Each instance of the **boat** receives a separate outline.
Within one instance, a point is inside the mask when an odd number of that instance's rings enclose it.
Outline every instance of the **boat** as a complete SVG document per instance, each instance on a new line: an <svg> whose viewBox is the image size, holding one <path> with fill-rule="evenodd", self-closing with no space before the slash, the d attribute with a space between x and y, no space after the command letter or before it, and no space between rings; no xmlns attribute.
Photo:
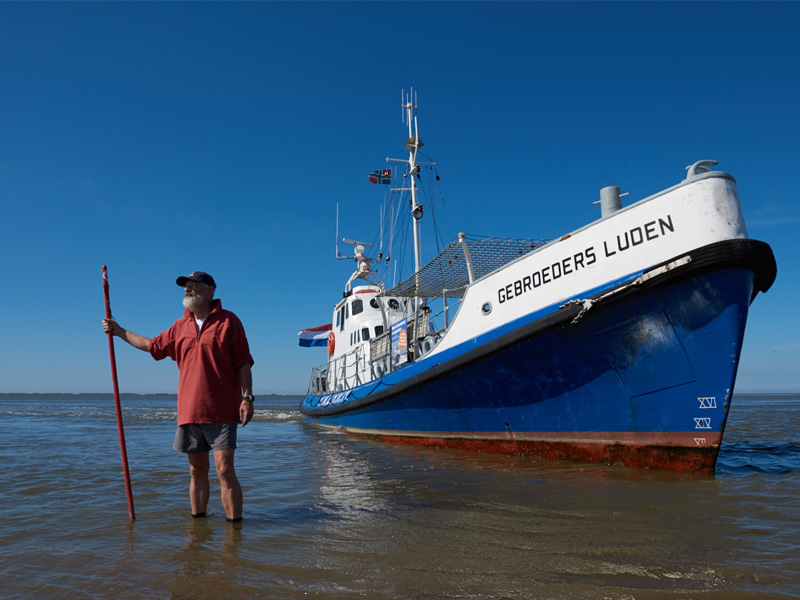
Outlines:
<svg viewBox="0 0 800 600"><path fill-rule="evenodd" d="M408 216L406 238L413 240L413 269L404 280L386 284L390 254L387 238L404 236L385 228L378 245L342 239L353 246L352 256L337 256L357 263L333 309L331 324L300 331L300 345L328 347L327 360L312 370L308 391L299 408L306 424L386 442L695 473L713 473L729 414L749 307L759 292L767 292L776 277L776 263L769 244L749 239L734 177L712 169L718 162L704 159L691 164L675 185L623 207L619 186L600 189L600 218L552 240L457 236L424 266L421 260L421 169L439 171L421 152L415 95L404 95L401 101L408 136L402 158L388 157L385 168L370 173L370 182L382 184Z"/></svg>

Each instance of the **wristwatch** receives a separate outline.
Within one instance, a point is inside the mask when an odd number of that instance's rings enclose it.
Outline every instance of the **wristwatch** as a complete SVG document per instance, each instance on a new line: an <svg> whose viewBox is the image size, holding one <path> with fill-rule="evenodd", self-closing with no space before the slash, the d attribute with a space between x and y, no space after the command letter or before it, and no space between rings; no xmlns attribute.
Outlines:
<svg viewBox="0 0 800 600"><path fill-rule="evenodd" d="M246 395L248 396L243 396L242 399L243 401L247 401L251 403L253 403L255 399L255 396L251 395Z"/></svg>

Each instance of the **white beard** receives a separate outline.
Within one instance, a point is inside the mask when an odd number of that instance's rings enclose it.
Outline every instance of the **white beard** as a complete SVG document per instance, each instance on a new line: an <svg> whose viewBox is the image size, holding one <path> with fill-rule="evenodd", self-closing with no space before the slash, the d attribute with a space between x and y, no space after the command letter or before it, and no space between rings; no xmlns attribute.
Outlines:
<svg viewBox="0 0 800 600"><path fill-rule="evenodd" d="M205 302L205 296L201 294L194 294L190 296L189 295L185 296L183 300L183 306L193 312L197 309L202 307Z"/></svg>

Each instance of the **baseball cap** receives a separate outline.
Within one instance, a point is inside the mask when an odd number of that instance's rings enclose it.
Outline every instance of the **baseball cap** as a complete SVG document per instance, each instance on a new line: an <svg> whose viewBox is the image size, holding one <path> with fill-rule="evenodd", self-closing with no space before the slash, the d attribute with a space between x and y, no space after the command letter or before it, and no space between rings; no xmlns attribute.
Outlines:
<svg viewBox="0 0 800 600"><path fill-rule="evenodd" d="M204 272L200 271L196 271L187 276L181 276L177 278L176 283L181 287L185 286L187 281L191 281L203 283L207 284L207 285L216 287L215 281L212 276Z"/></svg>

